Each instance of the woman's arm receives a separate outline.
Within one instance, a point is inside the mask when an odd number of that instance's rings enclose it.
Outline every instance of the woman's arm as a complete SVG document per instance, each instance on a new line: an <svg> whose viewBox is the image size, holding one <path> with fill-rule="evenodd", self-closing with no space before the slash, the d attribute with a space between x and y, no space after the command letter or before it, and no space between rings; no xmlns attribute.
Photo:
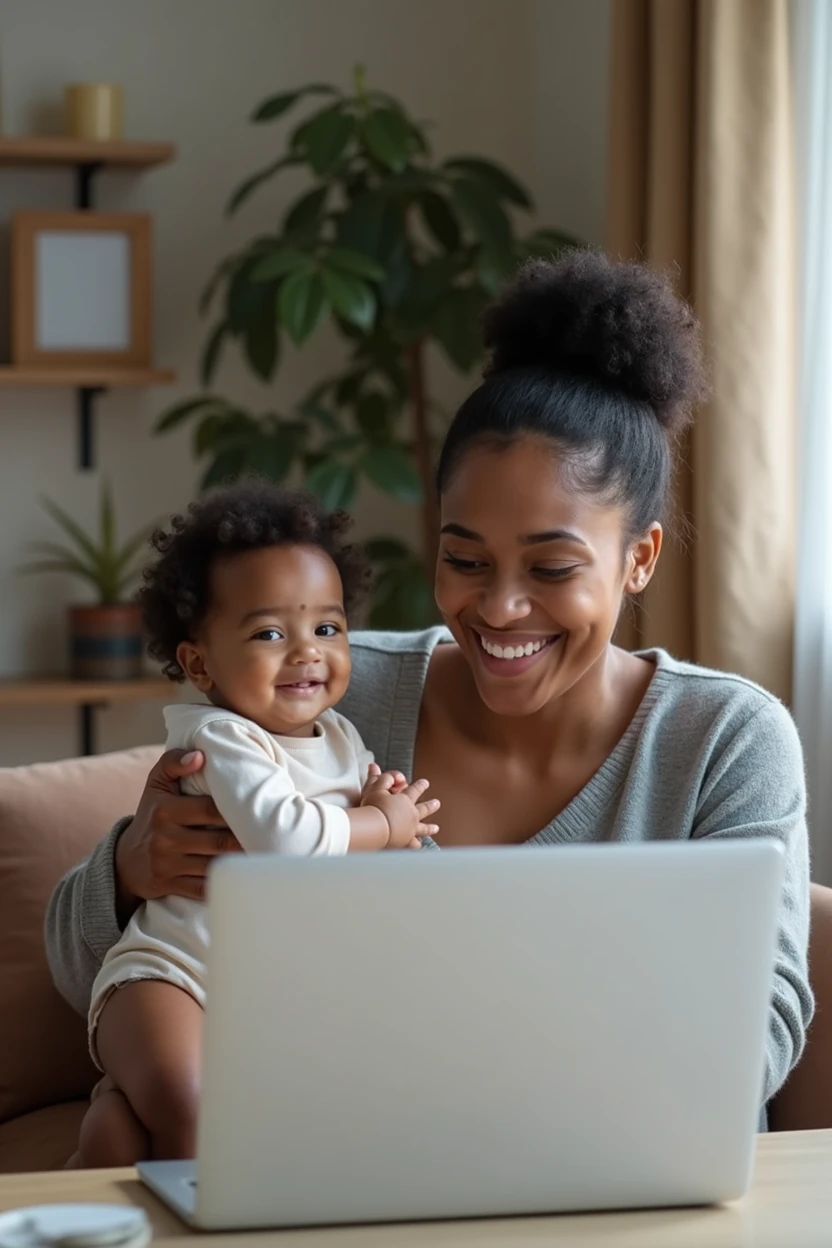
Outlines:
<svg viewBox="0 0 832 1248"><path fill-rule="evenodd" d="M81 1015L87 1012L93 982L107 951L115 944L131 915L141 901L173 894L194 898L203 895L206 869L217 854L240 850L209 797L182 797L179 792L179 779L200 770L204 760L200 754L191 754L184 763L182 750L165 753L151 772L134 817L120 820L90 856L65 875L52 894L45 917L45 945L50 970L58 991Z"/></svg>
<svg viewBox="0 0 832 1248"><path fill-rule="evenodd" d="M782 841L785 851L785 872L779 921L767 1047L764 1100L769 1101L800 1058L814 1007L807 966L809 919L809 859L803 755L796 728L785 707L768 700L733 738L710 769L701 794L693 836L713 838L770 836Z"/></svg>
<svg viewBox="0 0 832 1248"><path fill-rule="evenodd" d="M78 1013L85 1014L88 1008L92 984L108 949L116 943L121 933L116 914L114 854L119 836L129 822L129 817L118 822L90 856L69 871L58 884L50 899L45 918L45 938L47 958L54 983L61 994Z"/></svg>

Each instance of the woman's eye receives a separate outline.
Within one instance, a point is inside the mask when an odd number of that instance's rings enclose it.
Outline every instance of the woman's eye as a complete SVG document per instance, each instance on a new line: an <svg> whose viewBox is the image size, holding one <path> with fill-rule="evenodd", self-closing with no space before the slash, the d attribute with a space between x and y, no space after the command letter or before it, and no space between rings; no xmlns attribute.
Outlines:
<svg viewBox="0 0 832 1248"><path fill-rule="evenodd" d="M536 574L550 580L555 580L563 578L576 570L579 565L571 565L563 567L537 567L533 569Z"/></svg>
<svg viewBox="0 0 832 1248"><path fill-rule="evenodd" d="M465 572L478 571L487 565L482 561L461 559L447 551L443 557L443 561L458 570Z"/></svg>
<svg viewBox="0 0 832 1248"><path fill-rule="evenodd" d="M270 642L283 640L282 634L275 628L265 628L256 633L253 638L254 640Z"/></svg>
<svg viewBox="0 0 832 1248"><path fill-rule="evenodd" d="M328 638L336 636L340 631L336 625L330 623L319 625L316 629L316 636Z"/></svg>

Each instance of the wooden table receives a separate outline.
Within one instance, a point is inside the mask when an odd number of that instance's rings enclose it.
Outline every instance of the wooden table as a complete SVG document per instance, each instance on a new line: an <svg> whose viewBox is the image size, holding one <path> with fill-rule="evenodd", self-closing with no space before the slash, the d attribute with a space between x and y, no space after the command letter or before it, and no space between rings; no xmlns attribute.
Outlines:
<svg viewBox="0 0 832 1248"><path fill-rule="evenodd" d="M247 1248L408 1248L430 1244L430 1248L548 1248L560 1245L579 1245L583 1248L827 1248L832 1244L832 1132L828 1131L774 1134L759 1138L754 1188L742 1202L720 1208L447 1223L433 1223L324 1230L210 1235L208 1248L238 1248L243 1238ZM142 1206L153 1220L156 1244L169 1248L185 1244L192 1234L140 1184L132 1170L0 1176L0 1210L40 1203L97 1201Z"/></svg>

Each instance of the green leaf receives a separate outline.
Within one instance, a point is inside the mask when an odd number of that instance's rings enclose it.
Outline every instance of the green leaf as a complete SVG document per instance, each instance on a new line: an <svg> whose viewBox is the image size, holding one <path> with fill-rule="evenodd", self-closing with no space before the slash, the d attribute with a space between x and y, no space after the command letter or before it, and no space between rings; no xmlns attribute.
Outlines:
<svg viewBox="0 0 832 1248"><path fill-rule="evenodd" d="M206 387L210 385L219 362L220 352L229 329L227 322L223 320L216 325L206 344L201 361L200 372L202 384Z"/></svg>
<svg viewBox="0 0 832 1248"><path fill-rule="evenodd" d="M376 302L371 288L359 278L323 267L321 274L326 295L334 311L345 320L365 331L371 328L375 318Z"/></svg>
<svg viewBox="0 0 832 1248"><path fill-rule="evenodd" d="M515 262L511 254L495 252L485 247L480 249L475 266L475 271L480 284L491 296L496 295L514 268Z"/></svg>
<svg viewBox="0 0 832 1248"><path fill-rule="evenodd" d="M297 443L293 433L290 429L278 427L275 431L261 435L254 444L249 458L253 467L270 480L279 484L285 479L291 470L297 448Z"/></svg>
<svg viewBox="0 0 832 1248"><path fill-rule="evenodd" d="M387 565L378 577L375 588L373 607L369 619L370 626L374 628L399 630L425 627L437 621L437 614L430 585L424 568L411 552L407 552L407 557Z"/></svg>
<svg viewBox="0 0 832 1248"><path fill-rule="evenodd" d="M359 426L368 437L379 440L387 439L390 435L391 419L390 403L384 395L376 391L365 395L361 398L356 407L356 419Z"/></svg>
<svg viewBox="0 0 832 1248"><path fill-rule="evenodd" d="M411 128L400 112L393 108L384 108L373 111L361 123L361 136L369 152L379 163L396 172L402 171L407 164L412 144L412 135Z"/></svg>
<svg viewBox="0 0 832 1248"><path fill-rule="evenodd" d="M426 226L438 243L448 252L455 252L460 245L460 233L459 226L448 202L443 196L432 190L421 195L418 202Z"/></svg>
<svg viewBox="0 0 832 1248"><path fill-rule="evenodd" d="M242 262L233 275L229 284L226 300L226 321L232 334L238 335L244 332L254 301L263 297L262 291L253 280L253 275L260 262L260 255L253 255Z"/></svg>
<svg viewBox="0 0 832 1248"><path fill-rule="evenodd" d="M199 302L199 310L201 316L206 314L217 290L224 279L237 265L238 259L235 255L223 261L217 268L202 292Z"/></svg>
<svg viewBox="0 0 832 1248"><path fill-rule="evenodd" d="M243 339L245 354L254 372L264 381L270 381L276 368L279 352L279 338L273 308L270 301L260 315L250 321L246 327Z"/></svg>
<svg viewBox="0 0 832 1248"><path fill-rule="evenodd" d="M533 203L527 191L516 179L496 163L479 158L454 158L444 162L444 168L453 172L457 172L471 177L487 186L495 196L524 208L533 209Z"/></svg>
<svg viewBox="0 0 832 1248"><path fill-rule="evenodd" d="M360 391L367 374L367 370L362 369L349 373L340 379L335 390L335 402L341 406L347 405L355 399Z"/></svg>
<svg viewBox="0 0 832 1248"><path fill-rule="evenodd" d="M323 284L320 275L315 273L294 272L282 283L278 297L278 307L281 320L295 343L300 345L312 334L325 310L326 302Z"/></svg>
<svg viewBox="0 0 832 1248"><path fill-rule="evenodd" d="M385 277L384 269L370 258L358 252L342 248L332 247L326 253L325 260L326 266L335 268L352 275L375 281L380 281Z"/></svg>
<svg viewBox="0 0 832 1248"><path fill-rule="evenodd" d="M242 473L245 467L247 458L247 448L243 443L223 450L217 455L200 482L200 489L205 490L209 488L238 478Z"/></svg>
<svg viewBox="0 0 832 1248"><path fill-rule="evenodd" d="M370 448L362 458L361 467L369 479L382 490L403 502L418 503L422 498L421 482L413 464L404 451L397 447L374 446Z"/></svg>
<svg viewBox="0 0 832 1248"><path fill-rule="evenodd" d="M347 146L355 131L355 118L342 111L339 105L316 114L297 131L292 140L293 149L304 153L316 175L323 176L331 172L340 162Z"/></svg>
<svg viewBox="0 0 832 1248"><path fill-rule="evenodd" d="M41 497L41 503L45 510L64 532L89 559L93 564L97 564L99 557L99 552L94 542L90 537L65 510L51 500L45 497Z"/></svg>
<svg viewBox="0 0 832 1248"><path fill-rule="evenodd" d="M258 171L242 182L235 190L229 200L225 210L226 216L231 216L250 196L255 190L284 168L300 163L296 157L284 156Z"/></svg>
<svg viewBox="0 0 832 1248"><path fill-rule="evenodd" d="M392 308L398 307L407 293L415 270L411 256L404 239L398 249L389 256L386 265L386 275L381 287L380 293L383 303Z"/></svg>
<svg viewBox="0 0 832 1248"><path fill-rule="evenodd" d="M497 201L483 194L483 188L481 184L471 179L459 179L452 185L451 194L460 217L476 238L496 253L511 251L512 235L510 222L503 209Z"/></svg>
<svg viewBox="0 0 832 1248"><path fill-rule="evenodd" d="M440 301L447 297L459 269L459 259L455 256L442 256L415 270L407 292L398 310L398 319L405 333L419 333L429 325Z"/></svg>
<svg viewBox="0 0 832 1248"><path fill-rule="evenodd" d="M118 556L120 565L127 565L134 557L140 553L149 542L151 536L158 526L158 521L141 528L122 548Z"/></svg>
<svg viewBox="0 0 832 1248"><path fill-rule="evenodd" d="M296 248L290 247L282 247L257 262L252 270L251 279L255 284L276 279L284 276L288 273L302 268L311 271L314 262L310 256Z"/></svg>
<svg viewBox="0 0 832 1248"><path fill-rule="evenodd" d="M326 432L333 433L339 433L341 429L338 419L333 413L318 404L310 402L302 405L299 412L306 420L314 422Z"/></svg>
<svg viewBox="0 0 832 1248"><path fill-rule="evenodd" d="M412 553L405 543L395 539L382 537L367 540L364 544L365 553L371 562L380 563L385 563L404 560L413 557Z"/></svg>
<svg viewBox="0 0 832 1248"><path fill-rule="evenodd" d="M483 303L482 297L473 289L456 289L440 305L432 321L432 330L452 363L463 372L468 372L480 355L480 340L478 322Z"/></svg>
<svg viewBox="0 0 832 1248"><path fill-rule="evenodd" d="M330 511L351 506L357 488L357 475L354 469L336 461L327 459L313 467L307 474L306 484L319 498L323 506Z"/></svg>
<svg viewBox="0 0 832 1248"><path fill-rule="evenodd" d="M282 223L283 234L295 237L300 236L311 242L315 241L329 191L329 185L324 185L302 195L288 211Z"/></svg>
<svg viewBox="0 0 832 1248"><path fill-rule="evenodd" d="M341 434L337 436L327 439L320 449L325 456L342 456L353 452L363 445L363 438L357 434Z"/></svg>
<svg viewBox="0 0 832 1248"><path fill-rule="evenodd" d="M102 486L100 500L100 531L101 553L104 558L110 558L114 555L116 548L116 532L111 487L106 481Z"/></svg>
<svg viewBox="0 0 832 1248"><path fill-rule="evenodd" d="M196 458L200 458L208 452L216 448L217 443L221 440L223 430L227 429L230 417L226 412L214 412L205 417L197 426L193 435L193 451Z"/></svg>
<svg viewBox="0 0 832 1248"><path fill-rule="evenodd" d="M95 572L79 562L69 559L59 560L55 559L31 562L20 566L18 570L21 574L26 575L42 573L61 573L76 576L92 585L103 601L100 578Z"/></svg>
<svg viewBox="0 0 832 1248"><path fill-rule="evenodd" d="M158 420L154 428L155 433L166 432L182 423L197 412L206 408L215 408L220 400L212 396L200 396L199 398L188 400L177 404L168 409Z"/></svg>
<svg viewBox="0 0 832 1248"><path fill-rule="evenodd" d="M338 246L372 257L385 271L391 257L406 246L406 232L404 215L398 203L378 191L370 191L356 198L342 214L337 224L337 238Z"/></svg>
<svg viewBox="0 0 832 1248"><path fill-rule="evenodd" d="M265 100L255 109L251 117L252 122L261 122L275 120L289 110L302 97L313 94L339 95L338 90L327 84L312 84L301 89L280 93Z"/></svg>
<svg viewBox="0 0 832 1248"><path fill-rule="evenodd" d="M432 170L410 165L397 174L393 174L385 178L381 188L388 194L399 195L413 195L429 190L437 181L436 175Z"/></svg>

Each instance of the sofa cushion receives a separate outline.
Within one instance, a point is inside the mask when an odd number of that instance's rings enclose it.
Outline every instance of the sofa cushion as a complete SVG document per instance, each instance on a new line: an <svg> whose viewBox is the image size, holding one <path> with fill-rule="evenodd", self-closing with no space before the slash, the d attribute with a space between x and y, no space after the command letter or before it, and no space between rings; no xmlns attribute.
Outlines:
<svg viewBox="0 0 832 1248"><path fill-rule="evenodd" d="M33 1172L62 1169L76 1150L82 1119L89 1103L85 1100L51 1106L0 1124L0 1174Z"/></svg>
<svg viewBox="0 0 832 1248"><path fill-rule="evenodd" d="M89 852L117 818L134 810L149 771L161 752L159 747L145 747L113 754L12 768L0 768L0 1123L45 1106L86 1097L96 1076L87 1052L85 1021L73 1012L53 987L44 952L43 921L48 898L60 877Z"/></svg>

